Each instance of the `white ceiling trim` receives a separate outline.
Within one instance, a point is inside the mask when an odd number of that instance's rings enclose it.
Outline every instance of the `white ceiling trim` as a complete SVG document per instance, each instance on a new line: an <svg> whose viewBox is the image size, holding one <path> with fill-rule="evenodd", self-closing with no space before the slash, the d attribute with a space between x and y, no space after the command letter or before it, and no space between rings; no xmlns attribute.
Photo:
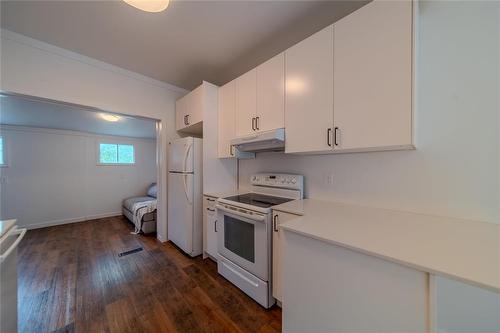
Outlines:
<svg viewBox="0 0 500 333"><path fill-rule="evenodd" d="M134 79L152 85L167 89L174 92L184 94L188 92L186 89L161 81L152 78L117 66L112 65L84 55L37 40L20 34L0 27L0 37L21 44L36 48L42 51L81 62L98 68Z"/></svg>

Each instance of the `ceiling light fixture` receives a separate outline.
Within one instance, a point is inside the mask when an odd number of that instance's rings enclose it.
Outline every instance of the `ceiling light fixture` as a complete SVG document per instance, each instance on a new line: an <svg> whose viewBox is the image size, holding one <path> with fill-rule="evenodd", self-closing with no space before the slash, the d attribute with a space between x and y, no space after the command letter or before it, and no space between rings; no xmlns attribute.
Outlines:
<svg viewBox="0 0 500 333"><path fill-rule="evenodd" d="M103 113L101 113L100 116L103 119L110 122L116 122L120 120L120 117L115 115Z"/></svg>
<svg viewBox="0 0 500 333"><path fill-rule="evenodd" d="M122 0L124 1L128 4L134 7L147 12L160 12L164 10L168 7L169 3L169 0Z"/></svg>

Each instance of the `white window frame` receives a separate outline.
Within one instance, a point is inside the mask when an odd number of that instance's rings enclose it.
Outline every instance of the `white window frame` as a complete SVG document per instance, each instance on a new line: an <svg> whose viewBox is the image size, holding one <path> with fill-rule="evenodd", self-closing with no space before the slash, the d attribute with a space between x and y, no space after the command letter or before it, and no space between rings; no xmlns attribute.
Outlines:
<svg viewBox="0 0 500 333"><path fill-rule="evenodd" d="M100 141L96 141L96 155L97 165L100 166L135 166L136 162L136 145L132 143L124 142L119 142L103 140L98 140ZM116 146L123 145L128 145L133 147L133 154L134 162L132 163L101 163L100 158L100 146L101 144L105 144L118 145Z"/></svg>
<svg viewBox="0 0 500 333"><path fill-rule="evenodd" d="M0 164L0 168L5 168L9 166L9 164L7 142L8 141L5 135L0 135L0 136L2 139L3 148L2 146L3 161L3 164Z"/></svg>

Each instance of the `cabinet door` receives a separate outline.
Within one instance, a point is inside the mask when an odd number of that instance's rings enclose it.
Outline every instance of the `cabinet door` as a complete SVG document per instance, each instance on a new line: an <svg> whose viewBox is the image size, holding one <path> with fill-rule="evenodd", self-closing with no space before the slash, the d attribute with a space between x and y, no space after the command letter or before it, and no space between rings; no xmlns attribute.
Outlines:
<svg viewBox="0 0 500 333"><path fill-rule="evenodd" d="M285 114L286 148L284 152L291 153L325 151L332 149L328 136L329 130L333 125L333 26L329 26L285 51L285 103L286 107Z"/></svg>
<svg viewBox="0 0 500 333"><path fill-rule="evenodd" d="M188 114L187 121L189 126L203 121L203 85L201 85L188 94L188 105L187 116Z"/></svg>
<svg viewBox="0 0 500 333"><path fill-rule="evenodd" d="M375 0L344 18L334 24L334 122L338 130L337 141L339 149L360 149L364 148L412 145L412 1L381 1Z"/></svg>
<svg viewBox="0 0 500 333"><path fill-rule="evenodd" d="M185 122L186 118L185 117L187 109L188 96L184 96L176 101L176 130L181 130L186 126Z"/></svg>
<svg viewBox="0 0 500 333"><path fill-rule="evenodd" d="M218 158L224 158L235 157L229 141L235 137L235 82L233 81L219 88L218 123Z"/></svg>
<svg viewBox="0 0 500 333"><path fill-rule="evenodd" d="M212 208L206 208L208 209L207 214L207 246L206 251L212 258L216 259L217 257L217 216L214 209Z"/></svg>
<svg viewBox="0 0 500 333"><path fill-rule="evenodd" d="M280 224L291 220L300 216L283 212L275 211L273 213L273 260L272 289L273 297L282 302L282 240L283 236L282 235L283 231L278 228Z"/></svg>
<svg viewBox="0 0 500 333"><path fill-rule="evenodd" d="M253 122L253 120L256 116L256 69L253 69L235 80L236 88L235 86L236 112L236 136L239 137L251 134L255 132Z"/></svg>
<svg viewBox="0 0 500 333"><path fill-rule="evenodd" d="M283 52L257 67L257 113L258 121L257 126L259 131L267 131L284 127L284 54Z"/></svg>

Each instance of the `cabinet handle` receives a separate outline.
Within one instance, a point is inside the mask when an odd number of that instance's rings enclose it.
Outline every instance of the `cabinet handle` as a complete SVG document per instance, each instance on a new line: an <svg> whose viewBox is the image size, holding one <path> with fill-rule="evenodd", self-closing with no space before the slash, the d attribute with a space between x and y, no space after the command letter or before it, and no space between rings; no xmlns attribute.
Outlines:
<svg viewBox="0 0 500 333"><path fill-rule="evenodd" d="M183 117L184 121L184 125L187 125L186 120L186 115Z"/></svg>
<svg viewBox="0 0 500 333"><path fill-rule="evenodd" d="M215 210L210 208L206 208L208 211L215 212Z"/></svg>
<svg viewBox="0 0 500 333"><path fill-rule="evenodd" d="M185 125L189 125L189 115L186 115L186 120L187 124Z"/></svg>
<svg viewBox="0 0 500 333"><path fill-rule="evenodd" d="M334 130L334 145L337 146L339 145L339 140L337 140L338 134L339 132L340 134L340 129L337 127L335 127Z"/></svg>
<svg viewBox="0 0 500 333"><path fill-rule="evenodd" d="M235 147L232 145L230 145L230 154L231 156L235 156Z"/></svg>
<svg viewBox="0 0 500 333"><path fill-rule="evenodd" d="M217 232L217 220L215 220L214 225L214 231Z"/></svg>
<svg viewBox="0 0 500 333"><path fill-rule="evenodd" d="M332 146L331 141L331 134L332 130L333 129L329 128L327 130L327 145L331 147Z"/></svg>
<svg viewBox="0 0 500 333"><path fill-rule="evenodd" d="M215 199L209 198L207 198L207 201L213 201L211 202L215 201Z"/></svg>
<svg viewBox="0 0 500 333"><path fill-rule="evenodd" d="M276 232L278 232L277 223L278 214L277 216L276 214L273 218L273 230Z"/></svg>
<svg viewBox="0 0 500 333"><path fill-rule="evenodd" d="M257 118L252 118L252 130L256 131L254 130L256 130L255 127L255 119Z"/></svg>
<svg viewBox="0 0 500 333"><path fill-rule="evenodd" d="M256 117L255 120L255 124L256 130L260 130L259 125L260 117Z"/></svg>

